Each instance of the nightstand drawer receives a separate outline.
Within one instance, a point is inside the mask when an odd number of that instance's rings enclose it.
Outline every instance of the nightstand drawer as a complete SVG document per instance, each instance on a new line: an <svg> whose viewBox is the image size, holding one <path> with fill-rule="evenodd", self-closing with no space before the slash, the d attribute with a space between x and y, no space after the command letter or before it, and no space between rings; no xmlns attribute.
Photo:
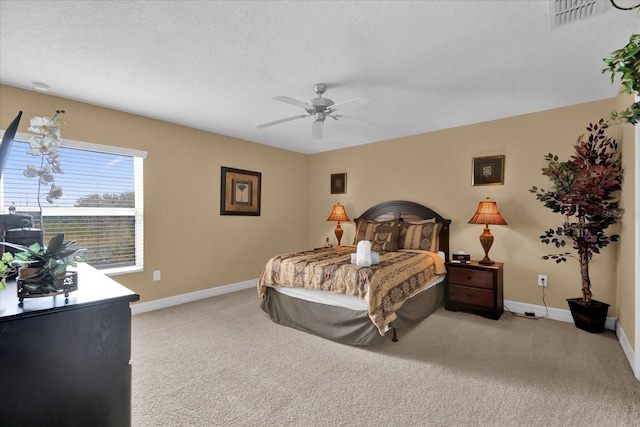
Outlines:
<svg viewBox="0 0 640 427"><path fill-rule="evenodd" d="M457 302L465 304L470 304L490 308L494 308L495 293L490 290L479 289L465 286L461 286L449 284L448 289L448 301Z"/></svg>
<svg viewBox="0 0 640 427"><path fill-rule="evenodd" d="M447 274L448 280L449 283L453 284L484 288L492 290L494 286L494 277L492 271L484 270L476 270L469 268L450 268Z"/></svg>

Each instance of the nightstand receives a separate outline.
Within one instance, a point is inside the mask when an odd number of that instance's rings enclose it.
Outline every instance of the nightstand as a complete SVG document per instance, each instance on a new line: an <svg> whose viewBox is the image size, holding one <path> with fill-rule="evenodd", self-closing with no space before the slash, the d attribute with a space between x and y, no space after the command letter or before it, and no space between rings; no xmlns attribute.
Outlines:
<svg viewBox="0 0 640 427"><path fill-rule="evenodd" d="M473 260L469 263L447 263L447 283L445 295L445 309L452 311L463 311L480 315L497 321L503 312L503 263L496 263L488 266L479 264L478 261Z"/></svg>

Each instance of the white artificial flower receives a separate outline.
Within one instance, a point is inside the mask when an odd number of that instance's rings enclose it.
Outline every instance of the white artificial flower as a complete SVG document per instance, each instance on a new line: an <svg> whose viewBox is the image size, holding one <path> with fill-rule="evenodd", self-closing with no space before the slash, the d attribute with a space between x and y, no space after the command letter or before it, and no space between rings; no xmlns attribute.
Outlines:
<svg viewBox="0 0 640 427"><path fill-rule="evenodd" d="M31 178L35 177L39 175L39 169L37 168L33 165L28 165L26 170L23 173L26 177Z"/></svg>
<svg viewBox="0 0 640 427"><path fill-rule="evenodd" d="M31 136L29 140L30 149L27 153L31 155L38 156L45 154L57 153L59 146L59 142L56 140L49 137Z"/></svg>
<svg viewBox="0 0 640 427"><path fill-rule="evenodd" d="M62 188L51 183L51 187L48 195L45 199L51 204L53 204L54 200L59 198L63 196Z"/></svg>
<svg viewBox="0 0 640 427"><path fill-rule="evenodd" d="M27 129L31 132L37 133L55 139L56 141L60 139L60 129L52 119L48 117L33 117L30 121L30 127Z"/></svg>
<svg viewBox="0 0 640 427"><path fill-rule="evenodd" d="M26 177L31 178L38 176L40 177L40 184L46 184L50 183L54 181L54 177L51 171L47 165L41 169L36 168L34 165L28 165L26 170L23 173Z"/></svg>
<svg viewBox="0 0 640 427"><path fill-rule="evenodd" d="M60 166L59 154L56 152L49 154L49 155L47 159L48 163L51 165L53 173L64 173Z"/></svg>
<svg viewBox="0 0 640 427"><path fill-rule="evenodd" d="M30 137L29 142L30 149L27 153L34 156L40 156L43 160L46 155L48 165L39 169L33 165L28 165L26 169L23 173L26 177L31 178L38 177L40 185L45 185L52 184L46 199L49 203L53 204L54 200L62 197L62 188L54 184L54 173L63 173L60 163L60 157L58 151L60 144L61 133L59 127L65 123L59 117L60 114L64 114L65 110L57 110L53 118L45 117L33 117L30 121L29 131L38 134ZM40 186L38 186L38 206L40 199Z"/></svg>

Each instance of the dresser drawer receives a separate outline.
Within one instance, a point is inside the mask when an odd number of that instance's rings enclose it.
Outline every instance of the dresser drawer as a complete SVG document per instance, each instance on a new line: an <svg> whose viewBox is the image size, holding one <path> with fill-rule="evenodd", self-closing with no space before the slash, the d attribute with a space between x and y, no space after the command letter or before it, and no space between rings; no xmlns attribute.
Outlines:
<svg viewBox="0 0 640 427"><path fill-rule="evenodd" d="M477 270L469 268L450 268L447 274L448 282L451 284L463 285L488 289L492 290L494 287L494 276L492 271L486 270Z"/></svg>
<svg viewBox="0 0 640 427"><path fill-rule="evenodd" d="M457 302L465 304L470 304L490 308L494 308L495 293L490 290L481 289L464 286L449 284L448 289L448 299L453 302Z"/></svg>

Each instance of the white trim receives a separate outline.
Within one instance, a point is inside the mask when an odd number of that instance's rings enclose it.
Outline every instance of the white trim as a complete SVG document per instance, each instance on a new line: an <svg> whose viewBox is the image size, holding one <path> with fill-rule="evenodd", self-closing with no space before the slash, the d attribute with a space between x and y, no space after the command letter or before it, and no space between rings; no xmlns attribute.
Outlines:
<svg viewBox="0 0 640 427"><path fill-rule="evenodd" d="M123 267L107 268L99 270L102 273L110 277L119 275L144 272L144 268L137 266L126 266L128 267Z"/></svg>
<svg viewBox="0 0 640 427"><path fill-rule="evenodd" d="M544 317L555 320L572 323L574 323L570 310L566 309L560 309L552 307L548 308L548 316L547 313L547 309L543 306L507 300L504 300L503 304L506 310L516 313L524 314L526 312L534 312L536 317ZM605 324L605 328L611 330L616 330L617 318L609 316L608 315Z"/></svg>
<svg viewBox="0 0 640 427"><path fill-rule="evenodd" d="M144 269L144 186L143 163L143 159L139 157L134 157L134 185L135 183L134 194L135 199L134 202L135 210L134 217L136 222L134 227L135 251L135 264L137 268Z"/></svg>
<svg viewBox="0 0 640 427"><path fill-rule="evenodd" d="M252 280L216 287L146 302L139 302L131 305L132 314L138 314L213 297L238 291L249 289L256 286L258 278ZM507 300L504 300L504 309L515 313L534 312L536 316L566 322L573 323L573 319L568 309L548 308L548 316L547 309L543 306ZM613 331L621 330L617 324L617 318L608 316L605 324L605 328Z"/></svg>
<svg viewBox="0 0 640 427"><path fill-rule="evenodd" d="M635 359L632 366L636 379L640 380L640 290L640 263L637 262L637 257L640 256L640 124L635 124L635 205L634 209L635 225L635 247L634 252L636 257L635 268L635 302L634 306L635 314ZM640 95L636 93L635 100L636 102L640 101Z"/></svg>
<svg viewBox="0 0 640 427"><path fill-rule="evenodd" d="M131 305L131 311L133 315L139 314L151 311L191 302L243 290L249 289L257 286L258 278L233 284L216 287L170 297L144 302L135 303ZM257 289L256 294L257 297Z"/></svg>
<svg viewBox="0 0 640 427"><path fill-rule="evenodd" d="M620 324L616 320L616 330L615 328L616 335L624 353L633 371L634 361L635 357L633 348Z"/></svg>

